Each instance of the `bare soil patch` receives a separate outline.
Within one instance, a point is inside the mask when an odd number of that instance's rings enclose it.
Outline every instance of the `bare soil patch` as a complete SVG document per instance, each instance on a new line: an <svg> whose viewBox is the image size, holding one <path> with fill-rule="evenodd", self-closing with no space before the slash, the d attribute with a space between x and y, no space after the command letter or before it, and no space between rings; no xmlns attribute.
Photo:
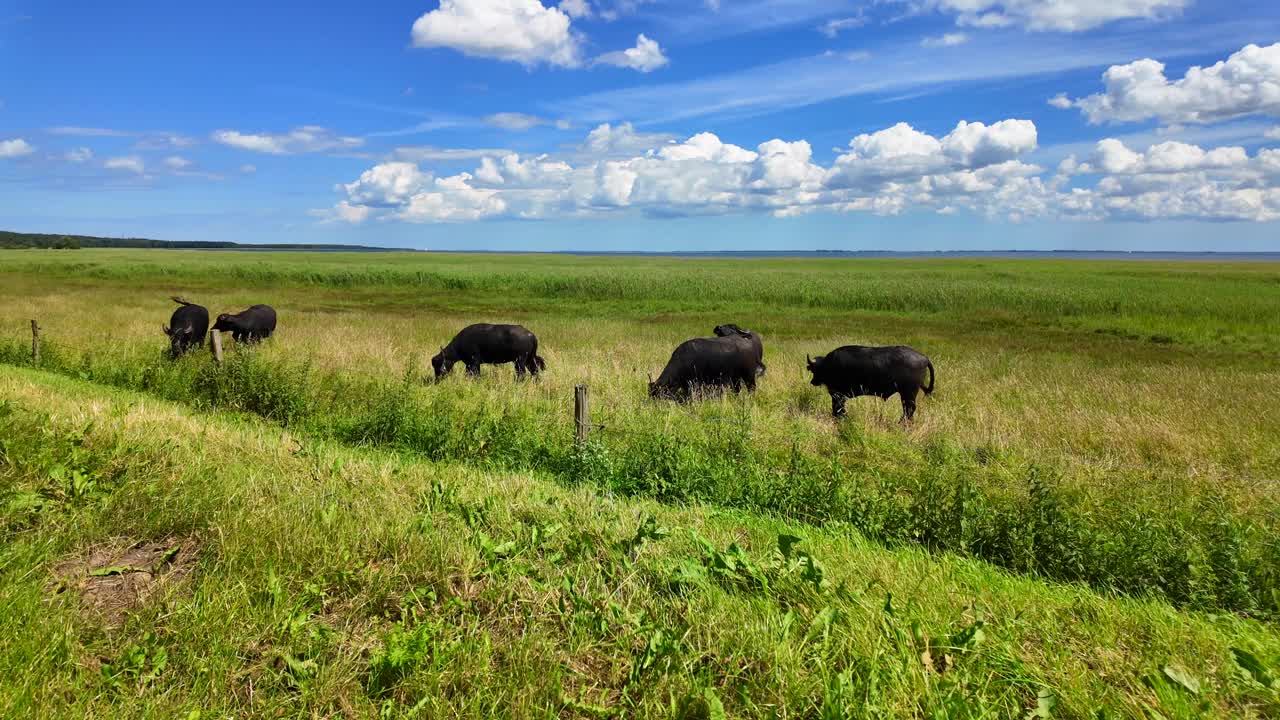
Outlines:
<svg viewBox="0 0 1280 720"><path fill-rule="evenodd" d="M158 541L142 541L130 543L126 540L112 541L88 548L79 556L62 561L54 568L57 579L56 592L75 591L79 596L82 608L88 613L97 617L109 628L120 627L130 612L142 607L156 594L179 584L192 573L198 558L200 545L193 537L172 537Z"/></svg>

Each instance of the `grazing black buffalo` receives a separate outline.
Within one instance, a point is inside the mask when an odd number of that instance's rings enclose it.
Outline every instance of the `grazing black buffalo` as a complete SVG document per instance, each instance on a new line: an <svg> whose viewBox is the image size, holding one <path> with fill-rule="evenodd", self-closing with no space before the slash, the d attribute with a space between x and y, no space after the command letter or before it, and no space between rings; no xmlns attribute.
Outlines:
<svg viewBox="0 0 1280 720"><path fill-rule="evenodd" d="M767 369L763 361L763 345L761 336L753 331L741 328L735 324L723 324L715 327L713 333L719 337L729 337L738 336L746 339L753 347L757 364L756 376L763 376Z"/></svg>
<svg viewBox="0 0 1280 720"><path fill-rule="evenodd" d="M481 323L468 326L459 332L432 360L436 378L441 379L450 372L454 364L460 362L465 364L467 376L479 376L481 364L497 364L514 363L517 379L524 379L526 371L536 376L547 367L544 359L537 355L538 343L536 336L530 330L518 325L494 324Z"/></svg>
<svg viewBox="0 0 1280 720"><path fill-rule="evenodd" d="M174 295L171 300L180 305L172 314L168 326L163 327L165 334L169 337L171 345L171 357L176 358L188 351L201 346L207 333L209 322L208 310L202 306L191 303Z"/></svg>
<svg viewBox="0 0 1280 720"><path fill-rule="evenodd" d="M904 346L875 347L861 346L843 346L823 356L807 360L808 369L812 374L811 385L826 386L831 396L833 417L842 417L845 413L845 402L848 398L868 395L877 396L885 400L897 392L900 396L903 410L903 422L910 421L914 416L918 391L922 388L926 394L931 394L934 388L934 367L928 358L914 349ZM928 374L928 386L924 384L926 370Z"/></svg>
<svg viewBox="0 0 1280 720"><path fill-rule="evenodd" d="M231 314L220 314L212 328L221 331L230 331L237 342L256 342L271 337L276 327L277 319L276 311L272 307L259 304L251 307L239 313Z"/></svg>
<svg viewBox="0 0 1280 720"><path fill-rule="evenodd" d="M692 399L695 389L705 387L731 387L737 393L744 386L754 392L759 365L754 345L738 334L724 337L696 338L685 341L676 348L657 381L649 382L649 395L654 398L665 397L684 402Z"/></svg>

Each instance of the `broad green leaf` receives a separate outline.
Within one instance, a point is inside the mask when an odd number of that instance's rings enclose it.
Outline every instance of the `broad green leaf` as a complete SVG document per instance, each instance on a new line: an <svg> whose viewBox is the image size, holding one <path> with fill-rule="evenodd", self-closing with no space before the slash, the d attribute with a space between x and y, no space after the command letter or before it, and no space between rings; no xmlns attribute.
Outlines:
<svg viewBox="0 0 1280 720"><path fill-rule="evenodd" d="M1248 673L1255 680L1266 687L1274 687L1278 684L1261 660L1248 651L1237 647L1232 647L1231 651L1237 664Z"/></svg>
<svg viewBox="0 0 1280 720"><path fill-rule="evenodd" d="M715 692L711 687L707 687L704 691L703 696L707 704L708 716L708 720L727 720L727 718L724 707L722 703Z"/></svg>
<svg viewBox="0 0 1280 720"><path fill-rule="evenodd" d="M1181 686L1193 694L1199 694L1200 690L1200 682L1185 670L1179 667L1173 666L1165 666L1162 670L1165 676L1177 684Z"/></svg>

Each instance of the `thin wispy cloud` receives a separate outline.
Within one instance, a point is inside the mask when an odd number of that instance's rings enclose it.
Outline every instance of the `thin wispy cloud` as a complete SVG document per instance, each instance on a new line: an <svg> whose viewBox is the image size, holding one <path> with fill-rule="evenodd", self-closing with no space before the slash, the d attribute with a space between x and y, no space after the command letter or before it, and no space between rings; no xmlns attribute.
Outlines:
<svg viewBox="0 0 1280 720"><path fill-rule="evenodd" d="M1163 58L1205 53L1207 46L1230 48L1247 29L1241 26L1219 26L1202 32L1193 28L1155 38L1141 32L1100 37L1050 36L1033 38L1017 34L1002 34L973 48L965 63L935 62L921 55L915 46L871 48L872 57L856 62L824 53L691 80L599 92L546 104L551 111L589 123L625 120L646 124L715 116L752 117L845 97L884 93L897 94L921 88L953 89L963 85L1107 66L1152 52L1160 45Z"/></svg>
<svg viewBox="0 0 1280 720"><path fill-rule="evenodd" d="M237 149L255 152L278 155L338 151L349 151L365 144L364 138L340 135L326 128L318 126L301 126L284 133L244 132L236 130L217 130L210 135L214 142Z"/></svg>
<svg viewBox="0 0 1280 720"><path fill-rule="evenodd" d="M929 36L922 39L920 43L922 47L930 48L941 47L955 47L969 42L970 37L967 33L961 32L954 32L936 36Z"/></svg>
<svg viewBox="0 0 1280 720"><path fill-rule="evenodd" d="M54 126L45 131L52 135L80 137L131 137L136 133L106 128L71 126Z"/></svg>
<svg viewBox="0 0 1280 720"><path fill-rule="evenodd" d="M775 31L791 28L818 28L820 32L828 21L840 21L864 16L867 3L857 0L742 0L721 3L718 10L707 8L699 12L685 5L674 6L672 10L657 13L655 20L663 29L663 36L680 42L705 41L767 31ZM851 23L834 28L836 33L854 28Z"/></svg>
<svg viewBox="0 0 1280 720"><path fill-rule="evenodd" d="M865 15L860 14L853 16L829 19L819 26L819 31L829 39L835 39L841 32L861 27L867 24L869 20Z"/></svg>
<svg viewBox="0 0 1280 720"><path fill-rule="evenodd" d="M498 156L507 154L510 150L489 148L443 148L431 146L405 146L395 148L391 155L392 159L414 162L418 163L425 162L461 160L474 160L489 156Z"/></svg>

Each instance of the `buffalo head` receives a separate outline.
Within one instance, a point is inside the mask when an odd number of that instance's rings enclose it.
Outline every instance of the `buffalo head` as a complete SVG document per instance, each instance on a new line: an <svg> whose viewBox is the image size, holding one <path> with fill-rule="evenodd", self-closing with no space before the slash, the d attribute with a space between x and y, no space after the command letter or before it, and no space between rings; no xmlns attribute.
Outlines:
<svg viewBox="0 0 1280 720"><path fill-rule="evenodd" d="M212 329L222 331L233 330L230 324L231 320L231 315L226 313L218 315Z"/></svg>
<svg viewBox="0 0 1280 720"><path fill-rule="evenodd" d="M752 331L741 328L735 324L723 324L715 327L713 331L716 336L722 337L726 337L734 335L739 335L745 337L751 337Z"/></svg>
<svg viewBox="0 0 1280 720"><path fill-rule="evenodd" d="M441 379L451 371L453 363L445 357L443 347L441 352L435 355L431 361L435 376L437 380Z"/></svg>
<svg viewBox="0 0 1280 720"><path fill-rule="evenodd" d="M175 359L181 355L194 345L194 339L189 331L181 330L175 330L167 326L162 325L163 332L169 337L170 343L170 357Z"/></svg>
<svg viewBox="0 0 1280 720"><path fill-rule="evenodd" d="M811 385L819 386L824 384L821 375L821 367L825 358L821 355L816 358L811 358L806 354L807 370L812 373Z"/></svg>

